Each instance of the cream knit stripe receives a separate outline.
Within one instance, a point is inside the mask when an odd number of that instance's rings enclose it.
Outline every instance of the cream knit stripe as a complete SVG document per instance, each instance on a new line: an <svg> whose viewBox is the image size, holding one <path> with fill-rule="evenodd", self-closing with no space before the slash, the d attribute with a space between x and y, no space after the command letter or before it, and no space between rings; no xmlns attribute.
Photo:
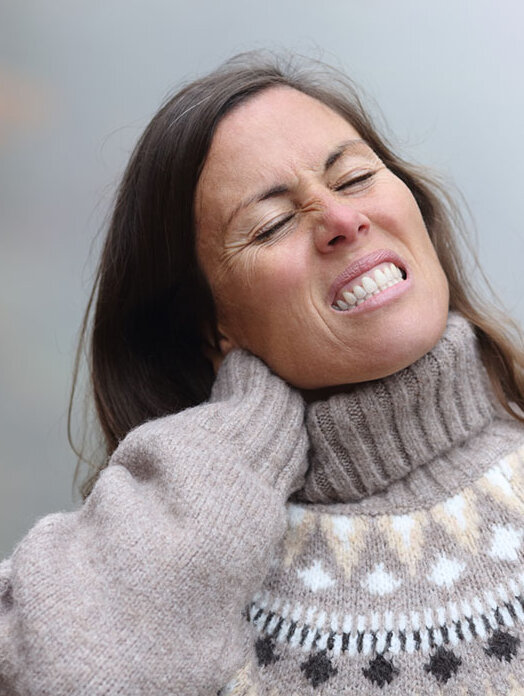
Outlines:
<svg viewBox="0 0 524 696"><path fill-rule="evenodd" d="M310 454L310 466L305 487L299 499L315 502L325 502L358 500L386 488L391 482L403 478L406 474L444 454L452 447L476 435L494 419L493 396L480 361L473 331L461 316L451 313L445 335L433 350L410 367L386 379L360 386L352 392L335 396L327 401L313 404L308 408L307 425L314 447Z"/></svg>
<svg viewBox="0 0 524 696"><path fill-rule="evenodd" d="M350 658L358 654L387 653L395 655L401 652L426 654L439 645L457 645L460 641L470 642L476 639L484 640L497 629L524 626L524 573L479 594L464 599L459 603L450 601L443 606L435 607L419 607L406 614L389 611L382 613L375 612L363 615L340 615L328 612L316 605L305 607L300 604L293 605L280 598L271 597L267 591L257 593L248 608L248 616L258 635L270 636L278 643L287 642L294 648L300 648L304 651L327 649L335 658L345 653ZM286 612L279 611L280 606L287 606Z"/></svg>

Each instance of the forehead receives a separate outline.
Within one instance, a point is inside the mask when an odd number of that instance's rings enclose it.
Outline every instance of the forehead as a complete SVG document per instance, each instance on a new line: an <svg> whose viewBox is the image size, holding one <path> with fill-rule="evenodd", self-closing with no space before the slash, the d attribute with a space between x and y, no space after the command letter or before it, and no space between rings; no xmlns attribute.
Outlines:
<svg viewBox="0 0 524 696"><path fill-rule="evenodd" d="M281 86L268 89L242 104L225 117L217 129L208 158L210 161L224 155L249 155L250 151L261 157L265 154L269 160L284 148L287 155L306 156L311 153L315 143L319 144L330 138L330 131L352 132L357 139L358 135L353 127L338 114L323 103L303 93L289 87Z"/></svg>
<svg viewBox="0 0 524 696"><path fill-rule="evenodd" d="M338 114L321 102L292 88L279 86L266 90L242 104L225 117L217 128L197 189L196 201L197 217L202 219L212 210L215 220L220 211L227 215L227 209L250 193L269 186L290 183L303 173L323 169L326 155L338 144L346 140L359 138L357 131Z"/></svg>

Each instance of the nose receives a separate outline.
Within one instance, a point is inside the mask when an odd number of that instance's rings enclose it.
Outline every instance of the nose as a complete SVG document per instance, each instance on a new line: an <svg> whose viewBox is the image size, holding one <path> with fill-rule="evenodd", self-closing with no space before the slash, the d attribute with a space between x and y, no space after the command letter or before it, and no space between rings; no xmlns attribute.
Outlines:
<svg viewBox="0 0 524 696"><path fill-rule="evenodd" d="M363 213L346 202L342 203L336 200L330 200L325 202L324 208L315 228L314 237L316 247L322 253L331 253L339 247L354 243L360 236L368 232L371 224L369 218Z"/></svg>

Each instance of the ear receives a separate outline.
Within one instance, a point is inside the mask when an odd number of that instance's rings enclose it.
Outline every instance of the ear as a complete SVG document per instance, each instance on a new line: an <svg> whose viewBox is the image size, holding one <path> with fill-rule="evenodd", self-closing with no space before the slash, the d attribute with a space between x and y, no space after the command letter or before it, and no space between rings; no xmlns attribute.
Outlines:
<svg viewBox="0 0 524 696"><path fill-rule="evenodd" d="M215 374L216 374L223 360L229 352L238 346L235 341L230 338L224 333L219 325L217 328L218 345L215 345L214 334L208 329L203 331L205 339L203 347L204 355L212 362Z"/></svg>
<svg viewBox="0 0 524 696"><path fill-rule="evenodd" d="M238 347L235 342L219 331L219 347L220 353L223 358L232 350L237 347Z"/></svg>

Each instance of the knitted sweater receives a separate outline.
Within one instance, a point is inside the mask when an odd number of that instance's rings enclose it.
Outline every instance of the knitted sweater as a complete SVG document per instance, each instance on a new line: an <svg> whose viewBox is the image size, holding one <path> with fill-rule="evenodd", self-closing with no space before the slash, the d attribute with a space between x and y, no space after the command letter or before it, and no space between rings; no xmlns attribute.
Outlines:
<svg viewBox="0 0 524 696"><path fill-rule="evenodd" d="M123 440L80 511L52 515L41 520L0 567L0 693L4 696L199 695L270 696L404 694L516 695L524 692L522 629L524 615L523 530L524 484L524 427L500 414L480 360L473 332L462 318L451 314L444 337L434 349L415 364L386 379L357 386L349 393L305 407L301 397L252 356L236 350L223 362L209 403L138 427Z"/></svg>

